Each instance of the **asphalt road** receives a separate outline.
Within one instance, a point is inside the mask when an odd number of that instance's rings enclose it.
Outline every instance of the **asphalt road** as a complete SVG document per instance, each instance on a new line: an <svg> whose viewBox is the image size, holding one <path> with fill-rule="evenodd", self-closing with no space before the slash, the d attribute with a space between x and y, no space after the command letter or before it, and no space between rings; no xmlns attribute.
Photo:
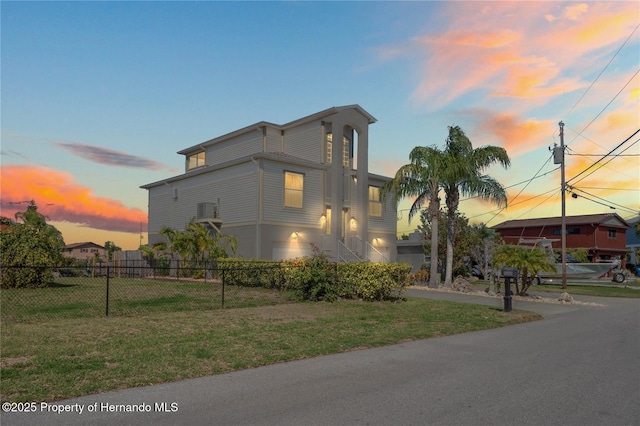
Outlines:
<svg viewBox="0 0 640 426"><path fill-rule="evenodd" d="M539 311L546 317L542 321L495 329L273 365L255 369L155 386L131 389L57 402L51 406L38 406L35 414L3 413L0 419L3 425L115 425L119 424L160 425L457 425L640 425L640 300L581 297L577 300L600 302L607 306L555 305L515 301L512 308ZM415 291L412 295L501 306L501 300L464 295ZM137 408L150 412L136 413L113 412L108 409ZM61 414L50 411L61 406L77 411Z"/></svg>

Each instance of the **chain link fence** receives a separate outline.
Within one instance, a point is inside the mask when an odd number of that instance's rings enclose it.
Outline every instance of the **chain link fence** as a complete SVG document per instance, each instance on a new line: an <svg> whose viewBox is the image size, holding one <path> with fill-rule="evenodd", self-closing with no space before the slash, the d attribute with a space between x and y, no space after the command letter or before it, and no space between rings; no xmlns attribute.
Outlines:
<svg viewBox="0 0 640 426"><path fill-rule="evenodd" d="M147 313L208 310L265 306L292 302L291 297L281 289L287 269L296 267L275 262L266 262L258 266L234 262L231 266L216 262L197 264L162 259L158 261L95 262L83 265L54 268L26 266L16 267L2 267L4 279L12 274L25 273L40 275L47 270L53 274L53 282L42 288L10 288L10 283L4 283L0 296L0 316L3 322L26 321L36 321L47 319L134 315Z"/></svg>

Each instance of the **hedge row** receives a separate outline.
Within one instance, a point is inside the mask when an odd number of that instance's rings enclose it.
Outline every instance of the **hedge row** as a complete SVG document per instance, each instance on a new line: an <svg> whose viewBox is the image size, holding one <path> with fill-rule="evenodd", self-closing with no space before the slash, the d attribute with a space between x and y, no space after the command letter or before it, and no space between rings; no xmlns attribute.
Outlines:
<svg viewBox="0 0 640 426"><path fill-rule="evenodd" d="M404 263L375 263L365 262L336 264L328 261L324 255L318 254L308 257L278 262L259 260L233 259L219 259L218 268L227 285L257 286L291 291L298 299L315 301L319 300L334 301L339 298L360 299L371 301L388 299L401 296L408 283L411 266Z"/></svg>

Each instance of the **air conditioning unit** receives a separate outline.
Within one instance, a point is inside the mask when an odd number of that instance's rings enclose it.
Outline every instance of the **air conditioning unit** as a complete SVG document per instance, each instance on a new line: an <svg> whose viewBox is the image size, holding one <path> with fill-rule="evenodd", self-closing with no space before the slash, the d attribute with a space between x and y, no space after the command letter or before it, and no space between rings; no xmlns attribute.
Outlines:
<svg viewBox="0 0 640 426"><path fill-rule="evenodd" d="M216 203L198 203L197 208L197 219L215 218L219 217L218 207Z"/></svg>

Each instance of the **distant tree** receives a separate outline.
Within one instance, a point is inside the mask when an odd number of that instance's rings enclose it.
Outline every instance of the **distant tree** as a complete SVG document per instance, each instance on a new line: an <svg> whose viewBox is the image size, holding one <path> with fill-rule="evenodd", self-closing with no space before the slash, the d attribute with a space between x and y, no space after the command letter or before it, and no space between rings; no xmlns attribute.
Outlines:
<svg viewBox="0 0 640 426"><path fill-rule="evenodd" d="M471 251L477 243L477 237L473 228L468 224L468 220L464 214L456 213L453 223L452 232L453 244L456 248L451 259L452 265L452 273L456 276L460 275L465 276L469 276L471 271L469 261ZM448 235L447 229L449 228L446 214L440 211L437 223L439 229L437 233L438 237L438 244L437 251L442 252L446 250ZM430 241L434 224L430 219L432 217L425 212L421 212L421 225L417 228L425 237L427 251L433 252ZM442 272L443 267L439 263L437 271Z"/></svg>
<svg viewBox="0 0 640 426"><path fill-rule="evenodd" d="M107 255L107 260L112 260L114 252L123 250L113 242L111 241L106 241L104 245Z"/></svg>
<svg viewBox="0 0 640 426"><path fill-rule="evenodd" d="M569 254L578 262L583 263L589 263L588 250L587 248L575 248L573 249L568 249L567 252Z"/></svg>
<svg viewBox="0 0 640 426"><path fill-rule="evenodd" d="M472 259L480 265L485 281L489 281L492 287L492 291L497 292L494 276L491 273L491 269L490 264L501 239L498 233L483 223L476 225L472 225L473 232L475 237L475 241L470 252Z"/></svg>
<svg viewBox="0 0 640 426"><path fill-rule="evenodd" d="M53 271L60 263L65 245L62 235L55 227L46 223L46 217L38 212L36 204L32 201L25 212L20 212L15 215L16 221L2 221L3 225L0 230L0 263L2 267L0 271L1 288L31 288L44 287L53 282Z"/></svg>

